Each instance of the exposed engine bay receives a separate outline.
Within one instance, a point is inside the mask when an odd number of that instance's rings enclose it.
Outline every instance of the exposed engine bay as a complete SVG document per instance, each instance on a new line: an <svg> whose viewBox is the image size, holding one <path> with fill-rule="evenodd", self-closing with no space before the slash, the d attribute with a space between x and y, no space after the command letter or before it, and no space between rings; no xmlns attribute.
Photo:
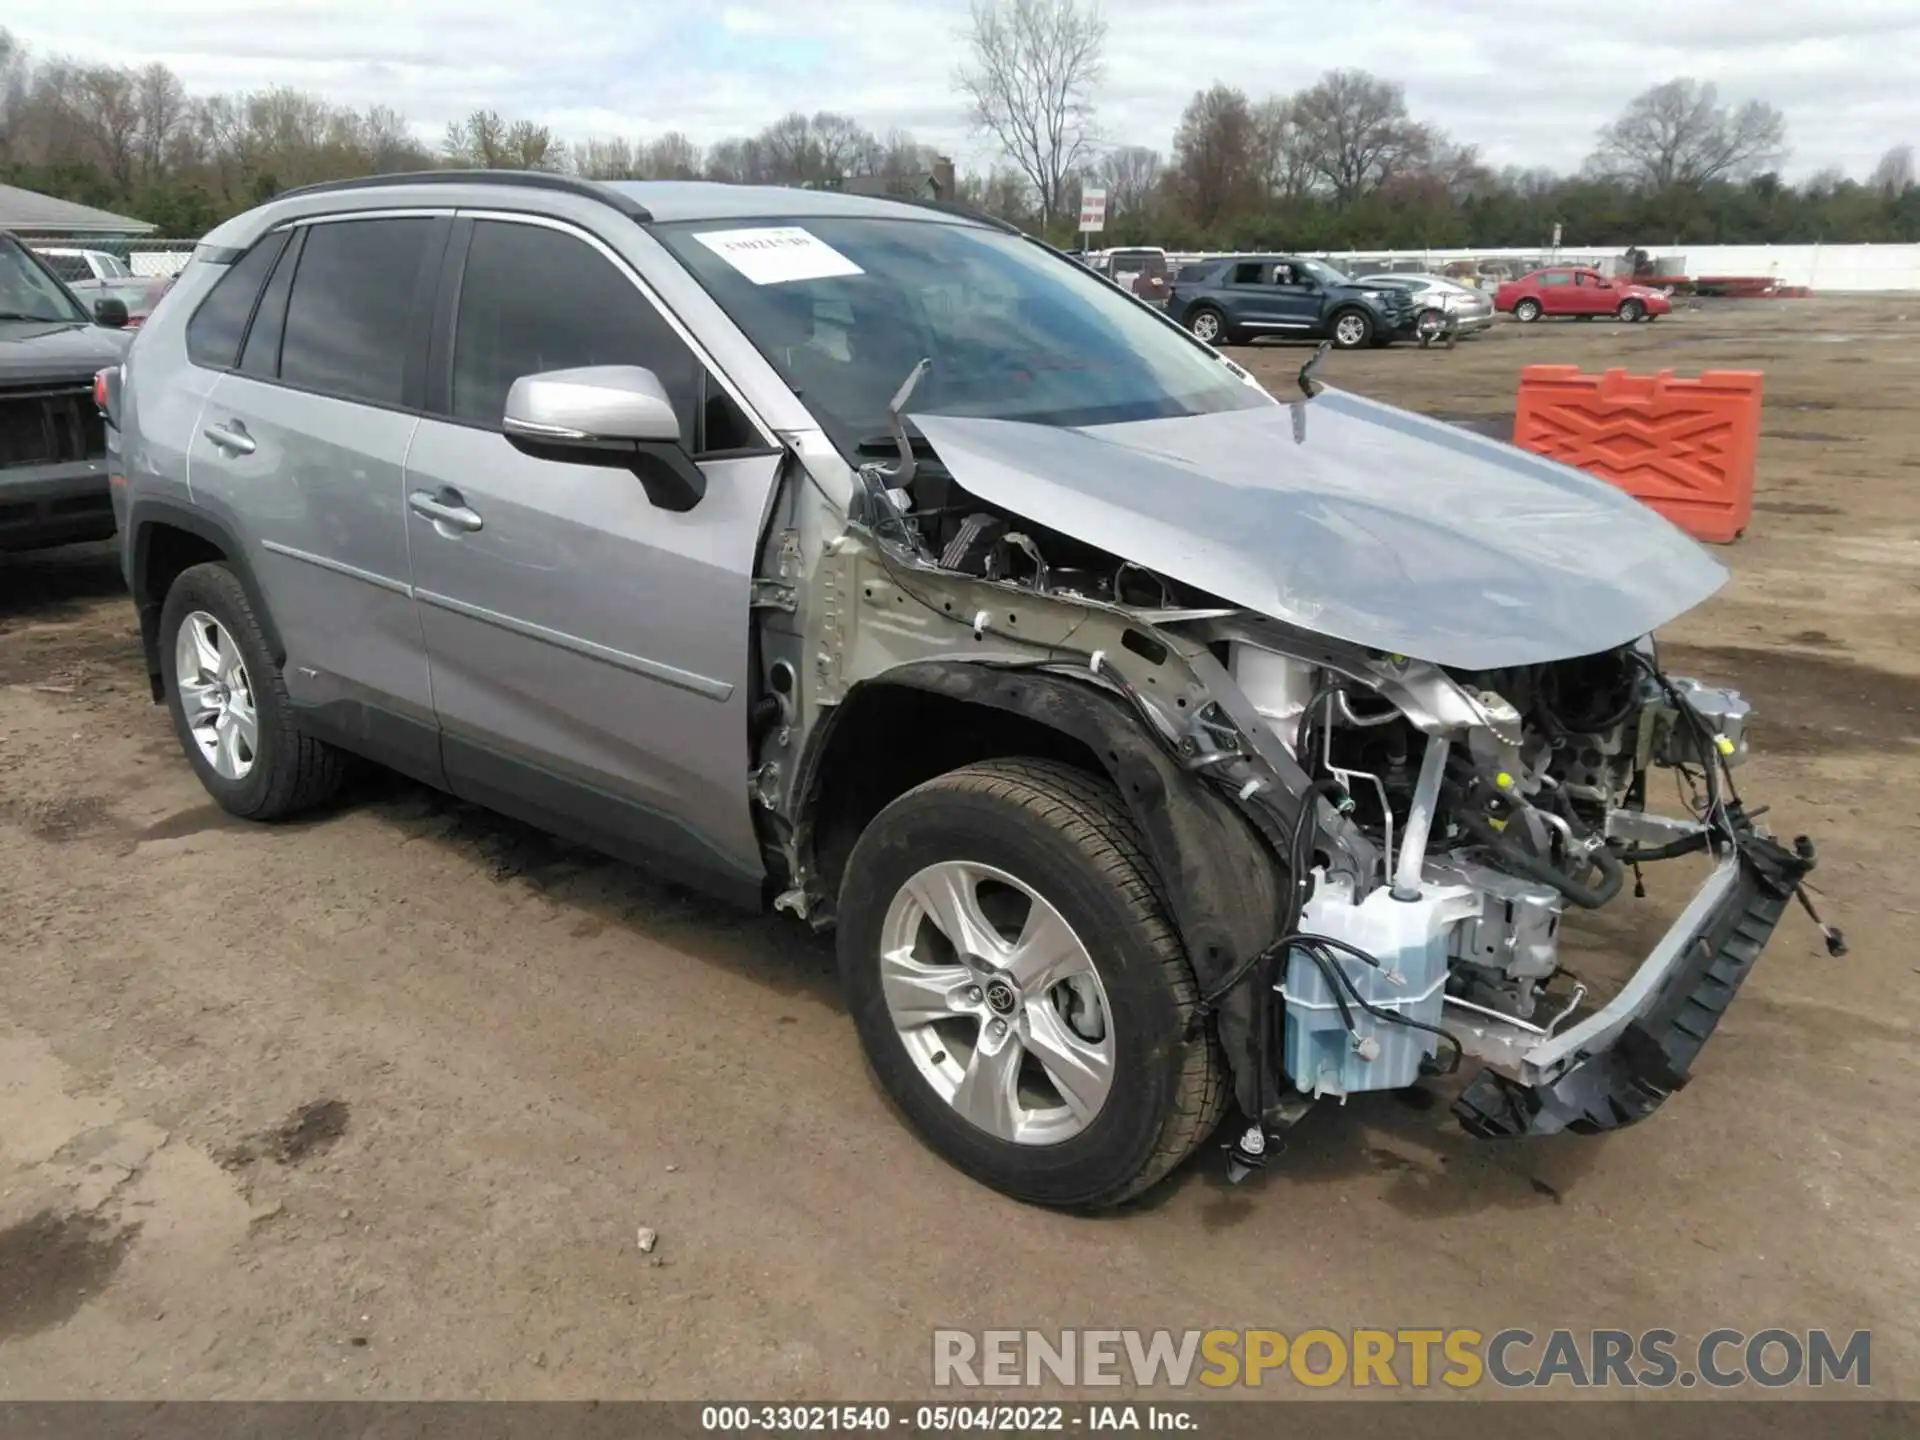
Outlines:
<svg viewBox="0 0 1920 1440"><path fill-rule="evenodd" d="M1750 707L1739 694L1663 674L1650 637L1579 657L1484 670L1435 665L1281 624L971 495L925 443L899 432L897 461L863 466L861 516L908 593L911 570L977 581L983 608L950 617L983 638L1015 639L1004 596L1083 605L1127 626L1114 650L1093 648L1071 623L1038 663L1072 670L1122 694L1185 767L1257 817L1291 884L1276 942L1206 989L1200 1016L1233 1014L1252 1061L1237 1068L1242 1108L1257 1119L1234 1149L1237 1174L1261 1162L1267 1138L1321 1098L1405 1087L1476 1057L1488 1066L1454 1109L1470 1130L1488 1136L1629 1124L1684 1082L1684 1066L1654 1062L1634 1040L1630 1076L1605 1071L1627 1031L1646 1020L1653 993L1677 998L1680 971L1717 961L1745 916L1792 896L1812 910L1799 880L1813 864L1810 845L1790 852L1756 829L1741 806L1732 772L1746 757ZM1646 864L1705 854L1718 869L1639 976L1603 1006L1561 953L1567 914L1612 904ZM1187 670L1196 704L1154 687L1161 664ZM1821 926L1836 954L1845 949L1838 931Z"/></svg>

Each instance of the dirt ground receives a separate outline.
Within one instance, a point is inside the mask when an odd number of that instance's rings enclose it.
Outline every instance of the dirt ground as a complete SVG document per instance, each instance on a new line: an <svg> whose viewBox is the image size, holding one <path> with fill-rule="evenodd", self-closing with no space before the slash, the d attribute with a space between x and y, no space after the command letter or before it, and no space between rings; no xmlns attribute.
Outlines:
<svg viewBox="0 0 1920 1440"><path fill-rule="evenodd" d="M1209 1150L1137 1208L1092 1221L1023 1208L973 1186L914 1141L868 1079L832 980L830 949L783 920L743 918L419 788L372 782L324 818L266 830L231 822L209 803L144 689L131 610L105 548L0 560L0 1396L925 1397L933 1327L1386 1327L1871 1328L1876 1392L1920 1396L1916 986L1920 833L1920 296L1899 299L1723 304L1644 324L1504 326L1449 353L1406 350L1329 357L1325 378L1414 407L1463 415L1507 414L1522 364L1765 369L1767 390L1757 509L1724 592L1665 636L1675 668L1742 685L1760 716L1743 787L1780 832L1813 834L1824 858L1815 880L1854 953L1830 960L1806 918L1792 911L1686 1090L1646 1125L1610 1137L1491 1147L1463 1136L1444 1108L1377 1097L1311 1114L1274 1166L1235 1189ZM1689 882L1675 873L1591 940L1618 964L1658 933ZM1278 386L1307 350L1238 351Z"/></svg>

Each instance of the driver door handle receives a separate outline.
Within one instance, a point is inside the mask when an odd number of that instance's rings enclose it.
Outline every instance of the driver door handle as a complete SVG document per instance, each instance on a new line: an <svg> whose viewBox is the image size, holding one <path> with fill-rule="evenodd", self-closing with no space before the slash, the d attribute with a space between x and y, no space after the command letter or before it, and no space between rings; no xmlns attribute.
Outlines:
<svg viewBox="0 0 1920 1440"><path fill-rule="evenodd" d="M429 491L415 490L408 495L408 506L417 514L449 529L469 533L480 531L485 523L479 514L459 501L457 494L450 500L442 498Z"/></svg>
<svg viewBox="0 0 1920 1440"><path fill-rule="evenodd" d="M256 449L256 444L239 421L235 420L225 425L209 425L203 428L204 437L217 447L236 455L252 455Z"/></svg>

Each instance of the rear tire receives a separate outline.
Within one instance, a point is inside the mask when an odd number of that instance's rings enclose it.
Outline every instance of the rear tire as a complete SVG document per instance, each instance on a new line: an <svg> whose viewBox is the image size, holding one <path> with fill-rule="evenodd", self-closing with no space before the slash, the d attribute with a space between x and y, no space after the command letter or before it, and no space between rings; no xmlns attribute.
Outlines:
<svg viewBox="0 0 1920 1440"><path fill-rule="evenodd" d="M1533 323L1541 318L1543 311L1540 302L1534 299L1528 298L1517 301L1513 313L1517 322L1524 323Z"/></svg>
<svg viewBox="0 0 1920 1440"><path fill-rule="evenodd" d="M269 822L296 814L331 799L346 772L342 753L296 729L286 688L243 587L227 566L212 562L187 568L174 580L163 603L160 625L162 675L169 709L178 736L205 789L223 809L242 818Z"/></svg>
<svg viewBox="0 0 1920 1440"><path fill-rule="evenodd" d="M1199 995L1192 969L1158 895L1158 883L1119 795L1106 780L1055 762L1002 760L968 766L930 780L889 804L862 834L848 862L839 898L838 960L851 1013L876 1078L923 1138L948 1161L985 1184L1024 1201L1081 1209L1111 1207L1148 1189L1189 1156L1217 1126L1229 1098L1224 1062L1210 1030L1189 1042L1184 1032ZM1035 955L1074 957L1040 966ZM954 945L949 929L971 939Z"/></svg>
<svg viewBox="0 0 1920 1440"><path fill-rule="evenodd" d="M1203 342L1217 347L1230 343L1224 316L1211 306L1196 306L1187 315L1186 324L1192 334Z"/></svg>

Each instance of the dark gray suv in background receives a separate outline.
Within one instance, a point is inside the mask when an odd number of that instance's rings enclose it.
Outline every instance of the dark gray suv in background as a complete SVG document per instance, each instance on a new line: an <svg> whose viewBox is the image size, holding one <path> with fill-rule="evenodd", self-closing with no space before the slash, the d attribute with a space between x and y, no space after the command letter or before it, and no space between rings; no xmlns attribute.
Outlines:
<svg viewBox="0 0 1920 1440"><path fill-rule="evenodd" d="M126 308L118 301L103 302L99 315L119 324L103 325L29 248L0 231L0 553L108 538L114 529L102 419L95 401L95 376L104 367L117 363L127 347Z"/></svg>
<svg viewBox="0 0 1920 1440"><path fill-rule="evenodd" d="M1399 1087L1477 1059L1455 1112L1478 1135L1610 1129L1644 1117L1677 1088L1813 858L1772 841L1742 808L1730 771L1746 752L1744 701L1663 673L1648 633L1715 590L1725 572L1677 529L1608 485L1524 453L1333 389L1277 399L1154 308L1006 226L934 207L822 192L442 171L297 190L216 229L104 387L124 556L154 687L207 791L234 814L271 821L325 801L358 755L728 897L835 929L849 1008L876 1074L913 1124L960 1168L1016 1196L1069 1207L1116 1204L1165 1176L1236 1106L1235 1165L1250 1167L1317 1098ZM1696 895L1612 998L1588 1005L1560 918L1616 899L1625 866L1688 856L1703 860ZM1649 814L1647 772L1670 766L1704 789L1698 814Z"/></svg>
<svg viewBox="0 0 1920 1440"><path fill-rule="evenodd" d="M1182 265L1166 294L1166 314L1209 344L1247 345L1258 339L1327 340L1340 350L1389 345L1399 338L1411 338L1418 311L1404 288L1358 283L1326 262L1289 255L1241 255Z"/></svg>

